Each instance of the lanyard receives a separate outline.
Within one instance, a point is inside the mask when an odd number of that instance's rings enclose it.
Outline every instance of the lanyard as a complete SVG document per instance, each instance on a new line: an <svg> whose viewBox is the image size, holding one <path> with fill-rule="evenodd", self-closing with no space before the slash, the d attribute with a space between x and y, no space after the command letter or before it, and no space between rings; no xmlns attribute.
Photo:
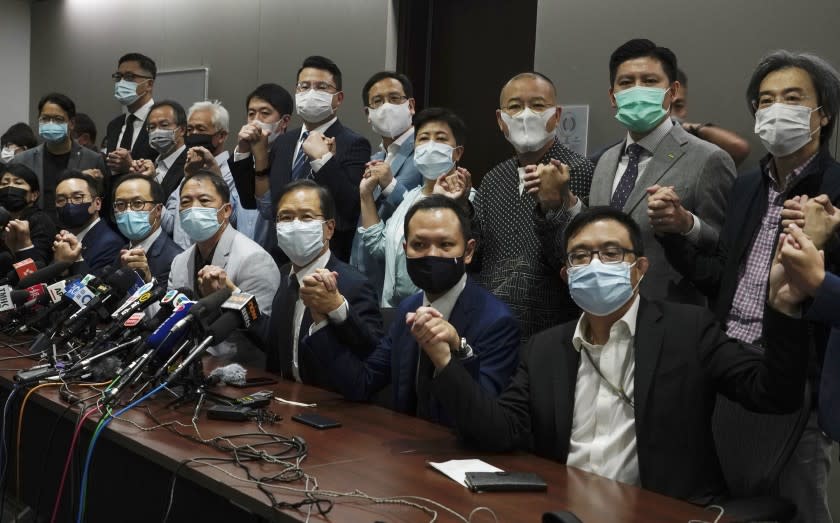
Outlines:
<svg viewBox="0 0 840 523"><path fill-rule="evenodd" d="M623 386L616 386L609 381L603 374L598 365L596 365L588 349L581 345L581 349L584 353L592 366L596 372L609 389L625 403L632 408L635 409L634 403L632 400L626 393ZM630 359L632 356L632 342L626 354L622 365L621 380L623 383L626 374Z"/></svg>

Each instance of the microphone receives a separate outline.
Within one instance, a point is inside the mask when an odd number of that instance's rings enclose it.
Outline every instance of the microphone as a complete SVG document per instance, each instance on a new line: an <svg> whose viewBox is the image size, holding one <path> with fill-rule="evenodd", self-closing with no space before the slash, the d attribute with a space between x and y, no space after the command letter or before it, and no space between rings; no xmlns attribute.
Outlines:
<svg viewBox="0 0 840 523"><path fill-rule="evenodd" d="M210 373L207 380L207 384L210 386L220 383L243 386L246 382L247 369L236 363L233 363L228 365L215 368Z"/></svg>
<svg viewBox="0 0 840 523"><path fill-rule="evenodd" d="M39 268L32 258L27 258L13 264L13 267L19 279L22 279L38 270Z"/></svg>
<svg viewBox="0 0 840 523"><path fill-rule="evenodd" d="M39 269L21 278L15 282L18 289L25 288L41 283L46 283L51 282L59 277L59 276L73 264L70 262L55 262L47 266Z"/></svg>
<svg viewBox="0 0 840 523"><path fill-rule="evenodd" d="M62 336L69 337L73 335L82 327L86 324L86 317L91 311L96 310L110 302L110 300L116 296L121 297L125 295L134 283L133 271L124 271L121 269L116 271L105 280L109 285L102 283L91 282L100 293L96 295L91 299L86 301L80 309L74 313L63 323L62 330Z"/></svg>
<svg viewBox="0 0 840 523"><path fill-rule="evenodd" d="M231 297L231 290L226 288L222 288L207 296L198 301L190 310L188 315L173 326L172 331L178 332L189 327L192 323L197 321L201 327L206 328L221 315L220 306Z"/></svg>

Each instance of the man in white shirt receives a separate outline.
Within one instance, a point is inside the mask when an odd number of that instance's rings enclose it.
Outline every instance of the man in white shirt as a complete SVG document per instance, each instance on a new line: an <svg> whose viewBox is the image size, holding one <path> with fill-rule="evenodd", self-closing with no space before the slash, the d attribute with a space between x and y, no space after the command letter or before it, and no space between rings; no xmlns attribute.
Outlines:
<svg viewBox="0 0 840 523"><path fill-rule="evenodd" d="M187 149L184 142L186 132L187 120L185 111L179 103L171 100L164 100L153 105L149 113L147 128L149 135L149 145L159 153L154 162L147 159L133 160L130 172L138 173L152 177L162 186L167 197L177 190L183 178L187 154Z"/></svg>

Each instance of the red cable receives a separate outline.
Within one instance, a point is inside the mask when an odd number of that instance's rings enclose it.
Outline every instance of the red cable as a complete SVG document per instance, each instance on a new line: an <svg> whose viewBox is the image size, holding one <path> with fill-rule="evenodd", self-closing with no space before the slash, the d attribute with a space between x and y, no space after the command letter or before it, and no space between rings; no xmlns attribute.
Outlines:
<svg viewBox="0 0 840 523"><path fill-rule="evenodd" d="M87 418L99 409L95 406L84 413L77 426L70 444L62 476L60 482L51 518L49 523L55 523L60 505L66 477L71 463L74 450L82 427Z"/></svg>

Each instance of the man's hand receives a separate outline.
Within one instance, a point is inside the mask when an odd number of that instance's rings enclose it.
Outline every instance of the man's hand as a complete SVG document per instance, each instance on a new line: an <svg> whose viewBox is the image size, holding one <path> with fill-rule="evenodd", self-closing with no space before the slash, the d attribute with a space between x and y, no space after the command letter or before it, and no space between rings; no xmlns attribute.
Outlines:
<svg viewBox="0 0 840 523"><path fill-rule="evenodd" d="M460 337L456 329L442 317L439 311L431 307L419 307L415 313L406 314L406 324L410 327L410 331L420 346L427 354L436 368L440 369L446 366L451 359L451 353L459 348Z"/></svg>
<svg viewBox="0 0 840 523"><path fill-rule="evenodd" d="M827 194L822 194L808 200L804 205L804 232L811 240L818 249L823 249L831 236L837 232L840 225L840 209L835 208Z"/></svg>
<svg viewBox="0 0 840 523"><path fill-rule="evenodd" d="M65 230L61 230L56 236L53 244L54 260L59 261L72 263L78 261L81 257L82 245L76 236Z"/></svg>
<svg viewBox="0 0 840 523"><path fill-rule="evenodd" d="M144 248L134 248L129 250L123 249L120 253L121 266L138 271L141 273L145 282L150 282L152 278Z"/></svg>
<svg viewBox="0 0 840 523"><path fill-rule="evenodd" d="M570 175L570 167L552 158L549 164L530 165L525 166L524 187L527 192L536 196L543 211L564 207L571 208L577 203L577 198L571 191L569 187Z"/></svg>
<svg viewBox="0 0 840 523"><path fill-rule="evenodd" d="M29 222L25 220L19 220L10 220L5 229L5 235L4 239L6 245L12 252L16 253L21 250L33 247L31 240L30 233Z"/></svg>
<svg viewBox="0 0 840 523"><path fill-rule="evenodd" d="M268 146L268 133L263 131L260 127L252 123L245 123L239 132L238 137L238 141L237 152L242 153L246 153L251 152L252 148L256 148L261 147L265 150Z"/></svg>
<svg viewBox="0 0 840 523"><path fill-rule="evenodd" d="M83 174L86 174L96 179L101 180L105 177L104 176L100 169L90 168L92 169L87 169L82 171Z"/></svg>
<svg viewBox="0 0 840 523"><path fill-rule="evenodd" d="M313 130L307 137L302 146L304 153L312 160L316 160L321 158L329 152L334 154L335 150L335 142L334 138L330 138L319 132Z"/></svg>
<svg viewBox="0 0 840 523"><path fill-rule="evenodd" d="M824 257L824 252L816 247L815 243L799 228L794 223L790 227L790 233L783 236L780 240L779 257L780 263L784 266L789 282L804 294L814 297L825 278ZM785 240L783 245L781 239Z"/></svg>
<svg viewBox="0 0 840 523"><path fill-rule="evenodd" d="M675 191L673 186L664 186L654 185L646 189L648 196L648 215L651 225L656 233L662 234L667 233L687 234L693 226L693 215L682 206L680 197Z"/></svg>
<svg viewBox="0 0 840 523"><path fill-rule="evenodd" d="M344 296L338 292L337 285L338 273L320 268L312 274L304 278L299 289L299 295L303 303L310 311L314 324L327 319L329 313L338 309L345 301Z"/></svg>
<svg viewBox="0 0 840 523"><path fill-rule="evenodd" d="M455 171L447 176L439 177L436 181L433 190L433 194L443 195L454 200L466 200L469 198L471 186L471 173L466 169L462 167L457 167Z"/></svg>
<svg viewBox="0 0 840 523"><path fill-rule="evenodd" d="M203 169L212 171L219 176L222 177L221 171L212 153L204 147L193 147L188 150L184 170L185 174L193 174Z"/></svg>
<svg viewBox="0 0 840 523"><path fill-rule="evenodd" d="M361 195L372 197L372 196L377 185L383 188L387 187L387 184L383 185L381 178L386 175L386 170L388 178L393 179L389 165L380 160L374 160L366 164L359 187Z"/></svg>
<svg viewBox="0 0 840 523"><path fill-rule="evenodd" d="M207 296L212 293L223 288L228 288L233 291L238 287L229 279L224 269L216 266L207 265L199 270L198 277L198 281L199 291L202 297Z"/></svg>
<svg viewBox="0 0 840 523"><path fill-rule="evenodd" d="M122 174L128 172L132 166L132 159L130 150L121 148L118 148L107 155L106 162L109 168L113 174Z"/></svg>
<svg viewBox="0 0 840 523"><path fill-rule="evenodd" d="M130 168L130 172L134 174L140 174L144 176L152 178L156 175L155 163L148 159L140 159L132 161Z"/></svg>

